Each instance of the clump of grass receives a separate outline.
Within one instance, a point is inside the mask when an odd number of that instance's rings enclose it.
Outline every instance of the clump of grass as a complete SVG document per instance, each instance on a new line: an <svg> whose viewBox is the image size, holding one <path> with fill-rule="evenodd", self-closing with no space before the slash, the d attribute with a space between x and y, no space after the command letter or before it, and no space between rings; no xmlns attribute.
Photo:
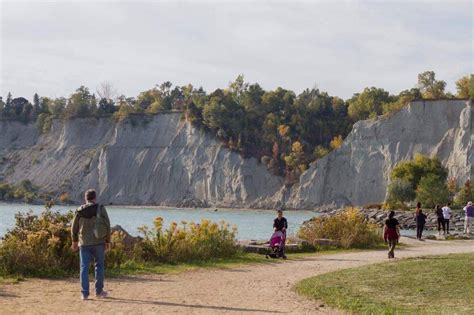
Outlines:
<svg viewBox="0 0 474 315"><path fill-rule="evenodd" d="M459 254L446 256L436 256L421 258L406 259L393 263L387 263L344 270L331 273L303 280L294 287L297 292L311 298L324 301L330 306L344 309L357 314L451 314L474 314L474 286L470 285L474 282L474 254Z"/></svg>
<svg viewBox="0 0 474 315"><path fill-rule="evenodd" d="M140 228L144 236L144 240L138 244L135 249L135 254L137 258L147 261L168 262L179 262L208 260L214 258L229 258L234 257L241 252L236 242L236 227L231 229L229 225L224 222L217 223L207 220L203 220L199 223L192 223L182 222L180 226L174 221L167 230L163 230L163 219L159 217L154 220L154 228L150 230L147 226Z"/></svg>

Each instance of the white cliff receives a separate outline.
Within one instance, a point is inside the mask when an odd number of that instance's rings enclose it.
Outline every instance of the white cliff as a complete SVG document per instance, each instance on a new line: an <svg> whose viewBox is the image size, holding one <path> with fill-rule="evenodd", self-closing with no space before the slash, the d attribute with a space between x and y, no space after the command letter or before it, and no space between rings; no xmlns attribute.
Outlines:
<svg viewBox="0 0 474 315"><path fill-rule="evenodd" d="M0 122L0 154L3 158L3 165L0 165L0 173L5 181L14 183L24 179L29 179L44 191L61 192L68 192L74 201L79 201L84 190L92 187L98 190L102 202L121 204L186 205L189 201L203 205L235 207L266 207L265 202L282 186L282 179L272 175L255 159L244 159L238 154L227 149L210 135L193 127L180 119L181 113L159 114L153 117L135 116L117 124L112 118L90 118L74 119L64 123L59 120L55 121L50 132L42 136L37 133L36 126L4 121Z"/></svg>
<svg viewBox="0 0 474 315"><path fill-rule="evenodd" d="M384 200L391 170L398 162L412 158L418 153L438 157L449 170L449 176L454 178L461 184L468 179L472 179L474 163L473 104L460 100L438 100L436 101L418 101L387 117L374 120L361 121L355 124L352 131L345 140L342 146L325 157L313 163L291 190L286 205L290 208L312 208L333 203L337 205L364 205L372 203L379 203Z"/></svg>
<svg viewBox="0 0 474 315"><path fill-rule="evenodd" d="M119 123L110 118L84 118L65 121L55 120L51 129L46 135L40 135L33 124L27 125L10 121L0 121L0 179L13 184L27 178L44 191L57 193L68 192L74 201L80 201L83 191L92 187L99 191L102 203L184 206L190 204L233 207L266 208L277 206L299 209L311 209L330 204L345 205L363 205L383 202L391 169L400 161L413 158L416 153L438 157L449 170L449 174L461 184L468 179L473 179L474 154L473 104L459 100L439 100L435 101L417 101L388 117L357 122L341 147L313 163L292 188L285 188L282 178L273 175L254 158L246 159L226 148L211 135L195 128L181 119L181 113L160 114L155 116L134 115Z"/></svg>

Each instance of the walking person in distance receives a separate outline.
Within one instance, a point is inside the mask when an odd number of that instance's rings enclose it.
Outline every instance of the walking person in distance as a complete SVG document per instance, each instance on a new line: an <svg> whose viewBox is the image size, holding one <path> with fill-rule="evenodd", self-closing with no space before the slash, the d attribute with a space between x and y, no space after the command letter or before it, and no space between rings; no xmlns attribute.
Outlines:
<svg viewBox="0 0 474 315"><path fill-rule="evenodd" d="M89 296L89 267L92 260L95 260L95 293L97 298L103 298L107 297L107 293L104 289L105 255L105 251L110 249L110 239L111 235L110 226L110 222L105 207L96 203L96 192L93 190L87 190L85 194L85 204L78 208L75 213L72 225L72 249L75 251L79 250L80 256L80 282L81 286L82 300L87 300Z"/></svg>
<svg viewBox="0 0 474 315"><path fill-rule="evenodd" d="M441 226L443 229L443 234L446 234L445 220L444 219L443 211L440 205L436 205L435 209L435 213L437 217L438 233L440 236L441 234Z"/></svg>
<svg viewBox="0 0 474 315"><path fill-rule="evenodd" d="M421 204L420 207L417 212L415 219L417 232L417 239L420 240L422 239L422 235L426 221L427 216L424 214L421 208Z"/></svg>
<svg viewBox="0 0 474 315"><path fill-rule="evenodd" d="M394 218L395 213L396 212L392 211L389 214L389 218L386 220L384 228L384 239L385 243L389 245L388 257L389 259L394 258L395 258L394 252L396 245L398 242L400 237L400 233L399 224L398 220Z"/></svg>

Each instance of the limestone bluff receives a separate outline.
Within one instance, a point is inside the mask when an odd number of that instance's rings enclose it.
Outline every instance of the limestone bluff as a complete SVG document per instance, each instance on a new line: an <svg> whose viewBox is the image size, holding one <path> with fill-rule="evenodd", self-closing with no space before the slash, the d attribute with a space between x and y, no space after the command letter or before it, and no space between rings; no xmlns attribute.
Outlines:
<svg viewBox="0 0 474 315"><path fill-rule="evenodd" d="M255 158L246 159L224 147L217 139L181 119L181 113L165 113L154 116L133 116L116 123L111 117L95 118L78 118L65 121L55 120L49 133L41 135L34 124L24 124L13 121L0 121L0 179L12 183L28 179L45 191L68 192L74 201L80 201L82 192L91 186L99 190L102 202L127 205L210 206L245 208L272 208L276 206L297 209L311 209L330 204L343 205L361 205L383 202L391 170L399 161L412 158L417 153L438 157L449 170L449 174L461 183L468 179L473 179L474 151L473 102L460 100L414 101L403 109L387 117L357 122L341 147L313 163L293 187L285 187L282 178L273 175Z"/></svg>

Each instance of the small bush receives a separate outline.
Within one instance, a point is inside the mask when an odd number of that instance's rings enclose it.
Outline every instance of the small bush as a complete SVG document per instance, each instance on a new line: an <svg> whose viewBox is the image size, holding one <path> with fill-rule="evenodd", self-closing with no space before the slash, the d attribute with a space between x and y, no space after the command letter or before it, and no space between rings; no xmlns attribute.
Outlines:
<svg viewBox="0 0 474 315"><path fill-rule="evenodd" d="M0 246L0 274L6 274L35 275L39 276L50 275L62 275L78 268L78 259L71 249L70 222L72 218L72 211L66 214L62 214L46 209L43 213L38 216L28 213L20 213L15 216L16 220L16 224L15 228L6 234Z"/></svg>
<svg viewBox="0 0 474 315"><path fill-rule="evenodd" d="M200 224L183 222L180 226L174 221L168 229L163 230L163 219L159 217L154 220L154 228L151 230L145 226L140 229L144 236L144 240L135 246L135 257L145 261L162 262L183 262L201 260L207 260L213 258L227 258L234 257L239 251L235 238L236 228L230 229L229 225L223 222L218 224L207 220L202 220Z"/></svg>
<svg viewBox="0 0 474 315"><path fill-rule="evenodd" d="M333 216L315 218L303 225L298 232L298 236L312 245L316 245L318 239L330 239L337 242L338 246L344 248L369 248L378 245L381 241L381 232L377 225L367 222L365 215L355 208L348 208L343 211Z"/></svg>

